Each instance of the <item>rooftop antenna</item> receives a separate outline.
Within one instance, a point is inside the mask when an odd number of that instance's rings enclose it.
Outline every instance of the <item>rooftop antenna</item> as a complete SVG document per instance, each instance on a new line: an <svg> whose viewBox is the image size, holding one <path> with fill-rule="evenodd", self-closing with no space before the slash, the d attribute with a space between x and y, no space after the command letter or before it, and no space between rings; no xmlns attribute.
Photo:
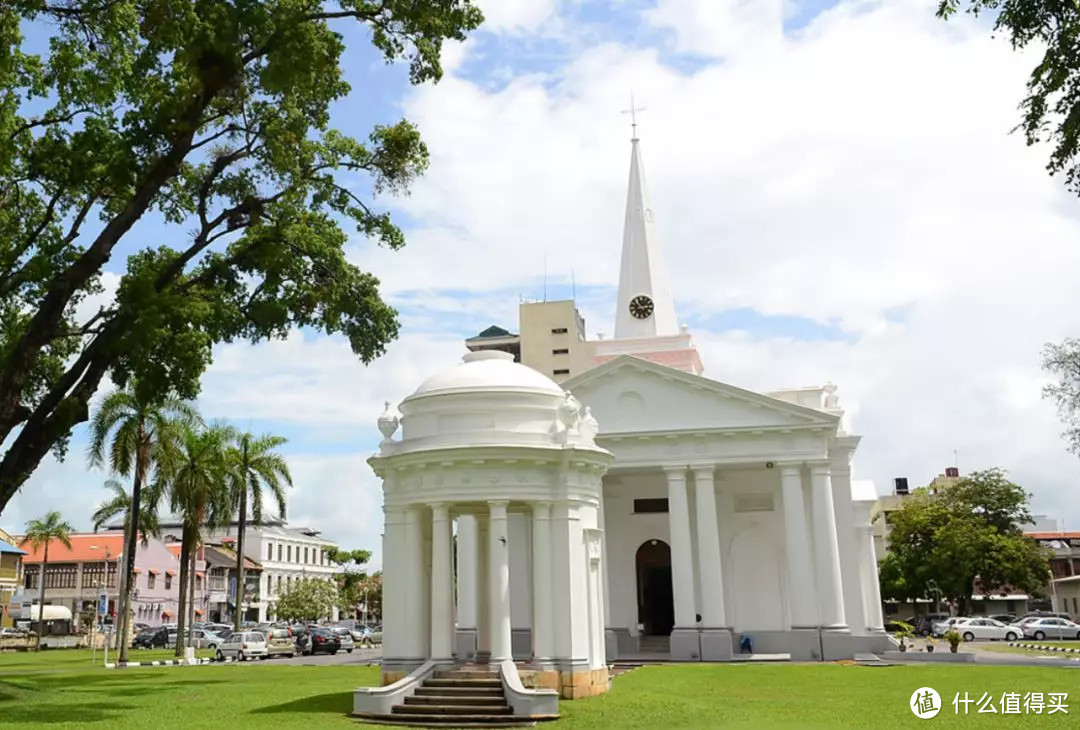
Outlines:
<svg viewBox="0 0 1080 730"><path fill-rule="evenodd" d="M636 127L637 129L636 113L642 111L646 111L645 107L636 107L633 93L631 90L630 99L631 103L630 108L626 110L622 110L621 114L630 114L632 123L632 141L634 142L638 141Z"/></svg>
<svg viewBox="0 0 1080 730"><path fill-rule="evenodd" d="M954 463L954 467L956 467L958 471L959 469L958 455L958 451L957 449L953 449Z"/></svg>

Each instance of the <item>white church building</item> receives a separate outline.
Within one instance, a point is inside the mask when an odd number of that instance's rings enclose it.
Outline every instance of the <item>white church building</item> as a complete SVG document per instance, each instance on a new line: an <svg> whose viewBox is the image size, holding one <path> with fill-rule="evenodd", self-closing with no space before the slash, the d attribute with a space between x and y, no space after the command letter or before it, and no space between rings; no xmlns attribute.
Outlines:
<svg viewBox="0 0 1080 730"><path fill-rule="evenodd" d="M869 510L877 496L872 482L852 479L852 462L861 437L852 433L832 384L763 394L707 378L687 327L679 325L654 226L636 134L632 151L614 337L591 340L545 320L518 335L499 330L487 348L482 337L470 339L466 360L432 376L379 422L385 441L369 462L383 481L386 517L384 540L384 683L397 682L424 665L484 661L520 673L527 683L571 698L606 691L608 662L645 656L681 661L728 661L752 654L786 654L793 660L834 660L892 647L884 631ZM573 354L577 372L552 364L551 355Z"/></svg>

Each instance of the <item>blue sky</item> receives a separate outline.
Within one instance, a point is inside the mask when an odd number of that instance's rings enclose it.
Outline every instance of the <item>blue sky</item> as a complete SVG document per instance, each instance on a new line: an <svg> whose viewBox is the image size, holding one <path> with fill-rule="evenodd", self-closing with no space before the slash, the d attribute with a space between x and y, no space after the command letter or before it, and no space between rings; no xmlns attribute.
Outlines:
<svg viewBox="0 0 1080 730"><path fill-rule="evenodd" d="M600 1L519 0L484 4L490 22L469 40L446 49L447 76L440 84L410 88L403 66L386 66L359 29L348 30L344 70L354 92L333 108L333 124L356 137L405 116L418 124L432 150L432 167L408 197L380 199L408 234L405 250L387 253L354 236L349 257L383 279L385 295L401 312L403 335L372 367L360 366L341 340L303 332L282 343L219 346L199 404L207 415L286 436L298 483L290 502L290 519L320 528L347 547L379 548L379 487L364 460L375 448L382 401L398 402L428 374L457 360L463 340L493 323L515 330L518 301L543 297L546 261L548 298L569 297L571 279L590 334L611 332L629 151L627 109L631 89L646 110L639 118L645 167L679 315L694 335L710 378L760 390L835 382L863 440L855 472L885 490L895 475L924 483L949 464L957 448L963 470L1000 465L1035 493L1036 509L1080 526L1074 498L1078 463L1063 451L1053 410L1041 397L1040 344L1080 331L1080 315L1069 293L1080 267L1075 245L1077 202L1044 173L1045 153L1008 134L1032 59L1019 56L969 18L938 22L930 0L752 0L666 0ZM107 475L85 471L81 430L64 465L48 461L0 517L0 525L17 532L26 520L58 505L82 528ZM149 240L161 231L160 221L146 220L138 230Z"/></svg>

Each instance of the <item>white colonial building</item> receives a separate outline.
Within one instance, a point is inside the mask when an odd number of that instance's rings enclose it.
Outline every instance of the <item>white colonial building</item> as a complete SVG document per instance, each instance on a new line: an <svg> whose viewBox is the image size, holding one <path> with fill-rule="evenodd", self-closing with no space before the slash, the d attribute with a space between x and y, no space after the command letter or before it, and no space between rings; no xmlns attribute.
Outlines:
<svg viewBox="0 0 1080 730"><path fill-rule="evenodd" d="M633 142L614 338L565 342L575 328L540 318L544 331L505 332L488 348L486 333L470 340L466 361L434 376L400 404L402 439L392 440L399 421L390 408L379 422L386 440L370 463L383 480L386 517L384 553L384 680L393 681L427 662L529 660L538 672L536 683L572 697L599 692L606 676L581 679L566 674L600 669L606 659L658 654L685 661L727 661L745 652L789 655L794 660L851 658L856 652L886 649L869 510L877 496L872 483L852 479L852 462L861 437L852 433L832 384L761 394L704 377L702 361L685 326L680 326L656 238L637 138ZM569 372L556 358L569 352L588 365L556 385L552 378ZM533 361L511 362L520 353L539 351L549 336L552 344ZM456 525L457 565L451 563L451 535ZM549 683L540 675L551 666L562 675Z"/></svg>

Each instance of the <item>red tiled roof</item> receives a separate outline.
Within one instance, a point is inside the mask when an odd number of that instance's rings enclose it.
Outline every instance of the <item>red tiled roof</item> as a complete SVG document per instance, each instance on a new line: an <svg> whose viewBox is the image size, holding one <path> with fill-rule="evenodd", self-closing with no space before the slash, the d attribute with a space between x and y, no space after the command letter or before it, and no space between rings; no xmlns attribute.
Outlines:
<svg viewBox="0 0 1080 730"><path fill-rule="evenodd" d="M1025 536L1038 540L1067 539L1080 539L1080 532L1076 531L1072 531L1068 532L1025 532Z"/></svg>
<svg viewBox="0 0 1080 730"><path fill-rule="evenodd" d="M171 543L166 545L167 548L174 556L179 557L181 553L182 543Z"/></svg>
<svg viewBox="0 0 1080 730"><path fill-rule="evenodd" d="M108 554L110 560L115 560L123 553L124 534L74 534L70 536L71 548L67 548L60 540L52 540L48 546L49 562L103 562ZM24 564L34 564L42 562L44 550L33 550L28 540L24 540L18 545L29 553L21 559Z"/></svg>

